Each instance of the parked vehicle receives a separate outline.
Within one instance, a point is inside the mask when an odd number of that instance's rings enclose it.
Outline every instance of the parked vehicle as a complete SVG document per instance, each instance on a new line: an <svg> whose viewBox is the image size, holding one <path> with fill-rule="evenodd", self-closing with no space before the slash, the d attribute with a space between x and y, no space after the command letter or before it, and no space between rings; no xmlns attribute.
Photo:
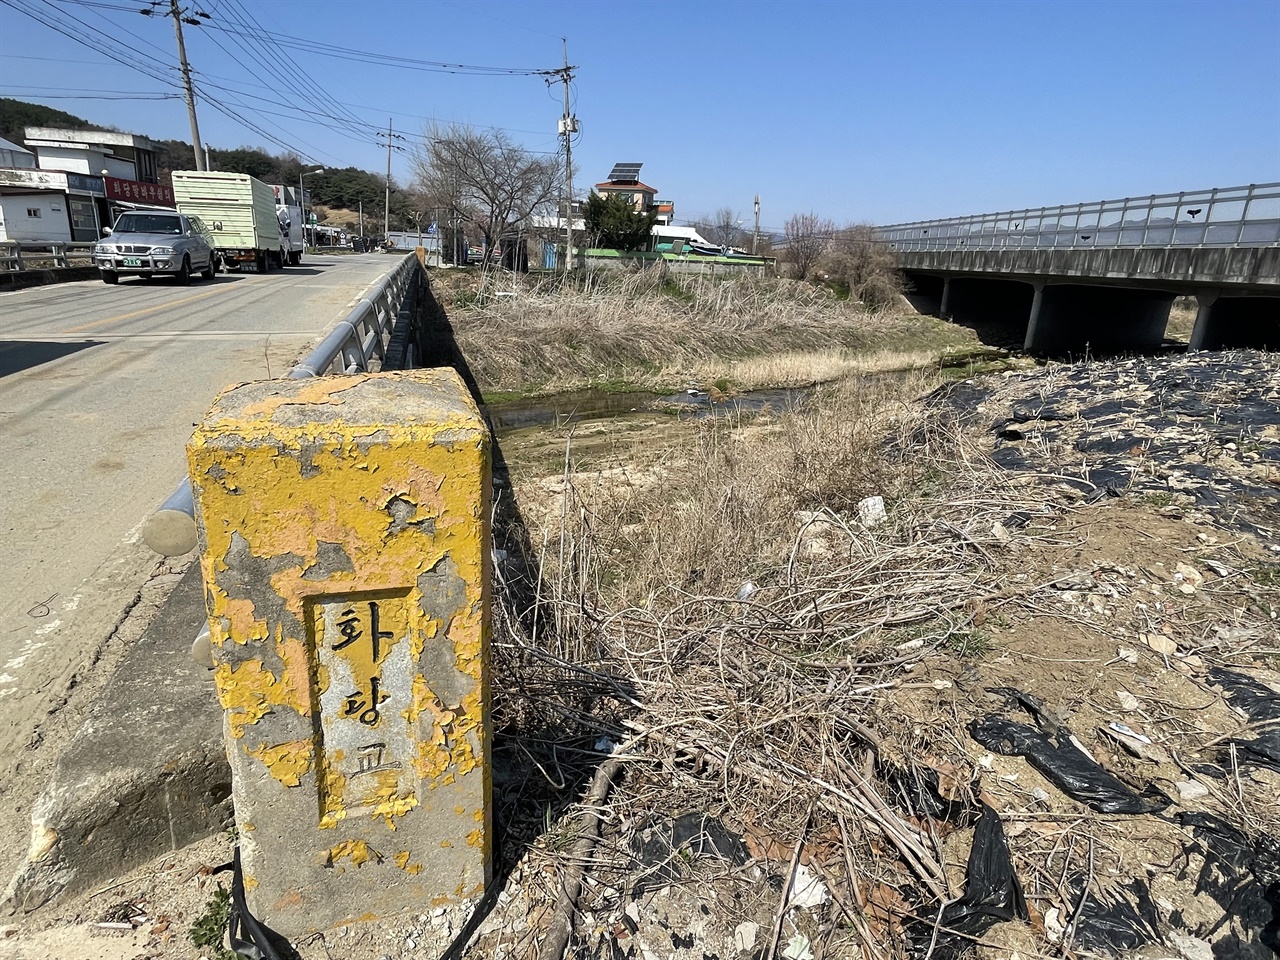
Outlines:
<svg viewBox="0 0 1280 960"><path fill-rule="evenodd" d="M223 264L229 268L236 267L242 272L262 272L283 266L288 256L277 217L274 193L270 186L246 174L209 171L173 171L172 178L175 201L180 212L200 217L212 233L215 246Z"/></svg>
<svg viewBox="0 0 1280 960"><path fill-rule="evenodd" d="M277 221L280 229L283 260L290 266L301 265L305 244L300 208L277 204L276 209Z"/></svg>
<svg viewBox="0 0 1280 960"><path fill-rule="evenodd" d="M197 271L206 279L213 279L217 268L217 255L212 234L199 217L166 210L149 211L138 210L122 213L114 227L103 230L106 237L94 246L93 259L105 284L117 284L121 274L134 274L149 278L157 274L172 274L183 284L189 283L192 273Z"/></svg>
<svg viewBox="0 0 1280 960"><path fill-rule="evenodd" d="M296 188L272 184L271 188L274 196L277 220L280 229L283 258L288 265L297 266L301 264L305 248L304 215L299 202Z"/></svg>

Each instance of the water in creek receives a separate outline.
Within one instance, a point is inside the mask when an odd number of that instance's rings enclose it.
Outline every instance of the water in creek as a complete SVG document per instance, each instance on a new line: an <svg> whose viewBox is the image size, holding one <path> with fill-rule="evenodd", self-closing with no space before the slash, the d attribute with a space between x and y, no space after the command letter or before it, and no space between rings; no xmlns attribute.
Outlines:
<svg viewBox="0 0 1280 960"><path fill-rule="evenodd" d="M755 415L796 409L813 388L781 388L753 391L715 398L703 390L692 390L663 396L642 392L611 393L589 390L487 405L485 409L497 434L503 434L532 427L561 426L586 420L620 417L638 413L666 413L686 419Z"/></svg>

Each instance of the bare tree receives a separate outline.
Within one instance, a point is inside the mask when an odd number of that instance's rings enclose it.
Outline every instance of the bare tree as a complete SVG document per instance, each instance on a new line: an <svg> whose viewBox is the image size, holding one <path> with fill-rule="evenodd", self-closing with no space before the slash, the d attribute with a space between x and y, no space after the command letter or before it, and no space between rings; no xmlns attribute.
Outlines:
<svg viewBox="0 0 1280 960"><path fill-rule="evenodd" d="M833 221L820 217L812 212L795 214L786 223L784 229L786 241L786 258L790 262L795 278L804 279L808 277L831 241L836 229Z"/></svg>
<svg viewBox="0 0 1280 960"><path fill-rule="evenodd" d="M867 224L855 224L839 229L817 263L817 270L823 274L825 281L838 289L843 288L850 297L873 309L883 308L894 303L902 291L902 283L895 254L888 244L876 239L873 226Z"/></svg>
<svg viewBox="0 0 1280 960"><path fill-rule="evenodd" d="M424 143L414 157L415 186L440 206L449 208L451 219L476 226L484 239L488 250L492 251L505 231L526 224L535 213L553 211L562 188L563 166L555 156L533 154L499 130L484 131L459 125L430 125L424 133Z"/></svg>
<svg viewBox="0 0 1280 960"><path fill-rule="evenodd" d="M742 220L736 211L727 207L723 207L695 222L695 226L711 243L724 247L741 246L744 235L741 229Z"/></svg>

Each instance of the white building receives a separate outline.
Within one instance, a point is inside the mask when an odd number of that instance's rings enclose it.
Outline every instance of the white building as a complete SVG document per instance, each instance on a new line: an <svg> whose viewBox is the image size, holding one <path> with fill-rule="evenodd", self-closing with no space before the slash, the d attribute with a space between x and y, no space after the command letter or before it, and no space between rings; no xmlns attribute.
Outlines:
<svg viewBox="0 0 1280 960"><path fill-rule="evenodd" d="M113 131L26 127L23 134L29 150L0 140L0 196L4 197L5 237L15 240L95 242L104 228L111 225L120 211L140 206L174 206L171 188L158 184L155 144L147 138ZM42 191L49 191L38 204L34 202Z"/></svg>
<svg viewBox="0 0 1280 960"><path fill-rule="evenodd" d="M24 136L27 147L35 151L40 169L55 170L93 176L108 176L120 179L148 183L157 183L156 145L146 138L131 134L100 130L76 130L57 128L25 127Z"/></svg>
<svg viewBox="0 0 1280 960"><path fill-rule="evenodd" d="M53 242L72 240L67 210L67 197L63 194L47 191L27 193L0 193L0 241Z"/></svg>

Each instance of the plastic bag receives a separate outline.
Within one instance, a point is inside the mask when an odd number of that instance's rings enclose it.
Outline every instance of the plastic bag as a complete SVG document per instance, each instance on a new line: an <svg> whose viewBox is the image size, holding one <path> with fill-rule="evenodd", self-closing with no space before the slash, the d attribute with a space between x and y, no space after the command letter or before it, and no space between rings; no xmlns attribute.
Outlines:
<svg viewBox="0 0 1280 960"><path fill-rule="evenodd" d="M982 812L977 824L968 861L966 887L962 897L945 905L936 923L925 920L914 921L909 928L913 956L922 957L931 949L934 960L951 960L965 954L973 944L970 938L980 936L997 923L1015 919L1028 920L1028 912L1021 886L1014 872L1009 846L998 813L983 803ZM934 936L935 926L938 932L936 942Z"/></svg>
<svg viewBox="0 0 1280 960"><path fill-rule="evenodd" d="M228 917L228 939L233 953L246 960L298 960L298 956L286 939L268 928L251 913L247 906L238 845L234 850L233 861L213 871L215 874L228 870L232 872L231 902Z"/></svg>

